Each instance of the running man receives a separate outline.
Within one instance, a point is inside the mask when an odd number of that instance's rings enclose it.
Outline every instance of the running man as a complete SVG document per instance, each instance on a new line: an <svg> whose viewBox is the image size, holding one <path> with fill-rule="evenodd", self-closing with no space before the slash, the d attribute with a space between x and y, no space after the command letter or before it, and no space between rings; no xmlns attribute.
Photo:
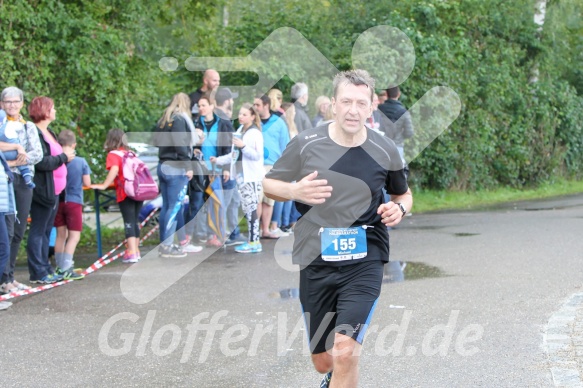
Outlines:
<svg viewBox="0 0 583 388"><path fill-rule="evenodd" d="M366 120L371 116L374 90L374 81L364 69L339 73L334 79L332 105L335 121L303 132L292 140L264 180L264 194L278 201L295 200L302 216L296 224L294 236L293 263L300 265L300 299L307 323L312 361L317 371L326 374L320 387L356 387L358 382L358 363L363 339L380 294L384 266L389 256L389 238L386 226L396 226L411 208L413 201L406 179L401 158L393 141L365 127ZM390 202L384 203L382 187L390 194Z"/></svg>

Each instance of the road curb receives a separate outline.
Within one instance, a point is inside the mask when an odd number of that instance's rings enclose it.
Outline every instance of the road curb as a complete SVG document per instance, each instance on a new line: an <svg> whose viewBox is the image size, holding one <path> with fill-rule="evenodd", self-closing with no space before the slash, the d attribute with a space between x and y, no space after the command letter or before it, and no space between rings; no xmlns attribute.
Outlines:
<svg viewBox="0 0 583 388"><path fill-rule="evenodd" d="M551 316L545 327L543 335L543 347L548 356L549 366L552 376L554 386L559 387L581 387L583 384L581 377L583 358L583 292L571 295L563 304L560 309Z"/></svg>

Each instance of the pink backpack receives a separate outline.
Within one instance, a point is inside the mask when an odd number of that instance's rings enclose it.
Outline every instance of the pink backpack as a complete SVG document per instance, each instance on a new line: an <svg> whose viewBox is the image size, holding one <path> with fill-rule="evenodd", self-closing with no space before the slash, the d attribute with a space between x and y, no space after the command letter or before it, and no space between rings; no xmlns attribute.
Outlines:
<svg viewBox="0 0 583 388"><path fill-rule="evenodd" d="M111 151L122 158L122 162L124 182L124 190L127 196L137 201L151 200L157 197L159 192L158 187L149 170L145 163L141 160L131 151L124 152L115 150L117 151Z"/></svg>

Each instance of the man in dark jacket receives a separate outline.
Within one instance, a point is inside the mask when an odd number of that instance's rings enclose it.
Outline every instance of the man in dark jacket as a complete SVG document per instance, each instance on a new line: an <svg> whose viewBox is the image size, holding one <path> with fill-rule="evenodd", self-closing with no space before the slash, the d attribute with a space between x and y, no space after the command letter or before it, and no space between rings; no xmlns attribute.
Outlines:
<svg viewBox="0 0 583 388"><path fill-rule="evenodd" d="M193 121L196 122L199 116L199 111L198 104L200 97L204 94L210 94L218 88L220 84L220 75L216 70L212 69L208 69L204 72L203 79L203 85L194 92L189 95L191 102L191 109L193 116Z"/></svg>
<svg viewBox="0 0 583 388"><path fill-rule="evenodd" d="M398 86L387 89L388 99L377 107L382 112L385 117L381 117L381 121L380 130L385 133L386 136L392 139L395 143L403 161L405 164L404 153L404 140L413 137L414 131L410 114L400 101L398 101L401 95L400 88ZM405 170L408 176L408 169L406 166Z"/></svg>

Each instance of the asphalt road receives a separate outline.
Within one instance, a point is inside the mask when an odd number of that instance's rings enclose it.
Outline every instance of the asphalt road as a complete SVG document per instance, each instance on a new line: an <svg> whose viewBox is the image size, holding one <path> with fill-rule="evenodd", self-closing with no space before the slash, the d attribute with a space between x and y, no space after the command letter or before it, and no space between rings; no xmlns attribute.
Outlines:
<svg viewBox="0 0 583 388"><path fill-rule="evenodd" d="M380 301L366 339L360 367L362 387L525 387L580 386L583 370L583 195L544 201L520 203L482 211L448 212L408 216L398 229L391 231L392 259L407 262L404 282L384 284ZM305 332L296 290L299 275L278 264L289 256L285 242L265 241L263 254L239 255L230 248L183 259L146 260L124 273L128 266L115 262L79 281L37 294L15 299L12 309L0 312L0 380L3 387L90 386L288 387L319 387L320 375L312 369L305 347ZM16 278L27 281L26 269L19 270Z"/></svg>

